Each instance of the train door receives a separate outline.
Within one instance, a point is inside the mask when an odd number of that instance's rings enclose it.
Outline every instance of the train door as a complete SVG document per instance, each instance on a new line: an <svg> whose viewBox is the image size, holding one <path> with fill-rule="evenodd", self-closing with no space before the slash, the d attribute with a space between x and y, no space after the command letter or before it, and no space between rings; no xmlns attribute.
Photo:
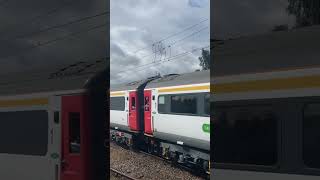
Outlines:
<svg viewBox="0 0 320 180"><path fill-rule="evenodd" d="M152 107L151 103L152 97L152 91L150 90L145 90L144 93L144 117L145 129L145 133L151 135L152 135L152 121L151 123L152 119L151 120L152 113L151 115Z"/></svg>
<svg viewBox="0 0 320 180"><path fill-rule="evenodd" d="M66 96L62 97L62 151L61 174L61 180L87 180L87 169L88 163L85 156L87 153L87 149L85 149L87 143L85 138L87 138L86 129L90 129L86 125L87 115L87 111L85 107L86 101L84 96L78 95L80 96Z"/></svg>
<svg viewBox="0 0 320 180"><path fill-rule="evenodd" d="M134 92L129 92L129 125L130 129L134 131L138 131L139 129L138 119L138 115L137 112L139 112L139 107L137 105L137 101L138 99L136 91L132 91Z"/></svg>
<svg viewBox="0 0 320 180"><path fill-rule="evenodd" d="M152 92L152 98L151 102L152 106L151 123L152 131L156 130L155 129L154 126L154 122L156 117L155 117L157 114L157 102L158 100L156 94L157 94L157 90L155 89L153 89Z"/></svg>

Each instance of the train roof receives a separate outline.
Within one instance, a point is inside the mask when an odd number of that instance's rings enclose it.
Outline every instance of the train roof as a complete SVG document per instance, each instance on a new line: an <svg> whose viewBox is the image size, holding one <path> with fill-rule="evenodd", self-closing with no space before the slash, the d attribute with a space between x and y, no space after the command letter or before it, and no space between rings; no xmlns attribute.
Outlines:
<svg viewBox="0 0 320 180"><path fill-rule="evenodd" d="M214 77L219 76L243 74L272 71L284 69L292 69L304 67L320 66L320 25L315 26L305 27L287 31L271 32L265 34L239 38L231 40L225 40L214 42L213 66L214 70L212 74Z"/></svg>
<svg viewBox="0 0 320 180"><path fill-rule="evenodd" d="M155 78L158 78L155 76L153 77L152 77L145 79L131 82L127 83L119 84L112 85L110 88L111 91L119 91L130 90L134 90L141 86L141 85L146 83Z"/></svg>
<svg viewBox="0 0 320 180"><path fill-rule="evenodd" d="M163 87L174 86L185 85L194 84L209 83L210 81L210 72L209 70L205 70L203 71L198 71L190 73L180 74L172 74L156 79L152 80L151 82L147 84L146 88L152 88Z"/></svg>
<svg viewBox="0 0 320 180"><path fill-rule="evenodd" d="M106 59L102 60L91 61L83 62L85 61L77 62L71 64L67 64L63 65L59 68L45 68L40 70L28 72L14 73L0 76L0 96L8 96L13 95L26 94L58 91L71 90L85 89L88 82L94 77L98 74L106 70L107 66Z"/></svg>

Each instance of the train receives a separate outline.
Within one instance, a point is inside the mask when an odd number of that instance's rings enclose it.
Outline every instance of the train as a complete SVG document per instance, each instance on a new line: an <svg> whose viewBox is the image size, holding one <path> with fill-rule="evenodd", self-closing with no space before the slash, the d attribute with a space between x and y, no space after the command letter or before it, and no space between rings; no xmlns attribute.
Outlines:
<svg viewBox="0 0 320 180"><path fill-rule="evenodd" d="M211 80L214 106L211 110L213 118L212 153L212 165L211 174L213 179L245 179L249 180L258 179L319 179L320 173L319 145L320 113L320 81L319 46L318 46L320 26L311 26L288 31L272 32L250 37L241 37L237 39L221 41L215 46L213 60L214 69L211 75Z"/></svg>
<svg viewBox="0 0 320 180"><path fill-rule="evenodd" d="M131 148L141 149L149 153L157 155L170 160L175 163L189 167L204 174L209 173L210 159L210 71L206 70L182 74L170 74L162 76L157 76L129 83L110 86L110 138L116 142Z"/></svg>
<svg viewBox="0 0 320 180"><path fill-rule="evenodd" d="M0 169L0 179L9 180L23 179L38 180L79 180L106 179L108 171L108 156L104 142L109 138L109 134L105 134L105 129L108 128L108 114L105 109L108 105L108 82L107 65L106 60L98 60L96 61L85 61L68 64L54 68L41 69L37 71L9 74L0 77Z"/></svg>

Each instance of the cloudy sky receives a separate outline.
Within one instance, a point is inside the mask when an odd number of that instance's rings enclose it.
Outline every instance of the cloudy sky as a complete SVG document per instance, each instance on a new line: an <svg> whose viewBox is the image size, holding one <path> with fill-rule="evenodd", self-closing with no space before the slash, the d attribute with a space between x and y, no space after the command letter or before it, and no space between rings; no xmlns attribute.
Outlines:
<svg viewBox="0 0 320 180"><path fill-rule="evenodd" d="M10 0L8 1L0 0L0 74L12 72L28 71L32 69L39 69L50 66L58 66L78 61L106 56L108 25L108 15L97 16L97 17L80 22L73 23L67 26L63 26L49 30L53 26L57 26L108 11L107 1L97 0L30 0L26 1L20 0ZM87 30L100 26L100 27L88 32ZM74 36L68 36L73 33L77 33Z"/></svg>
<svg viewBox="0 0 320 180"><path fill-rule="evenodd" d="M115 0L111 0L110 5L111 9L110 26L110 50L111 64L110 68L111 78L111 84L123 83L145 78L157 74L182 73L194 71L200 69L198 57L201 56L201 48L209 45L210 31L210 0ZM194 49L199 49L196 51L190 52Z"/></svg>

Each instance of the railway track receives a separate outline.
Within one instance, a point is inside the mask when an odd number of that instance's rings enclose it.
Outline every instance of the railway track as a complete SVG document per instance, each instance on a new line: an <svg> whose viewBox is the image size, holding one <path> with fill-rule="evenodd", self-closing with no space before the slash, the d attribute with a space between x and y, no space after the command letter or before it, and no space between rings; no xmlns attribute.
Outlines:
<svg viewBox="0 0 320 180"><path fill-rule="evenodd" d="M134 149L132 149L133 151L144 155L149 156L153 158L155 158L164 162L170 165L183 170L187 171L196 176L202 178L206 180L206 179L210 179L210 175L208 174L200 174L195 171L194 170L193 168L182 165L177 163L173 163L173 161L169 160L159 156L146 152L142 150ZM119 147L124 149L128 150L128 148L124 146L120 145L115 142L111 141L113 143Z"/></svg>
<svg viewBox="0 0 320 180"><path fill-rule="evenodd" d="M113 173L117 176L119 177L119 176L125 179L130 180L139 180L135 178L134 178L119 171L115 169L111 168L110 169L111 173Z"/></svg>
<svg viewBox="0 0 320 180"><path fill-rule="evenodd" d="M173 164L173 162L167 159L160 157L156 155L145 152L146 151L139 150L138 152L145 155L150 156L154 158L156 158L165 162L171 165L179 168L190 172L195 175L201 177L205 179L210 179L210 175L208 174L197 174L194 170L193 168L189 167L179 164Z"/></svg>

